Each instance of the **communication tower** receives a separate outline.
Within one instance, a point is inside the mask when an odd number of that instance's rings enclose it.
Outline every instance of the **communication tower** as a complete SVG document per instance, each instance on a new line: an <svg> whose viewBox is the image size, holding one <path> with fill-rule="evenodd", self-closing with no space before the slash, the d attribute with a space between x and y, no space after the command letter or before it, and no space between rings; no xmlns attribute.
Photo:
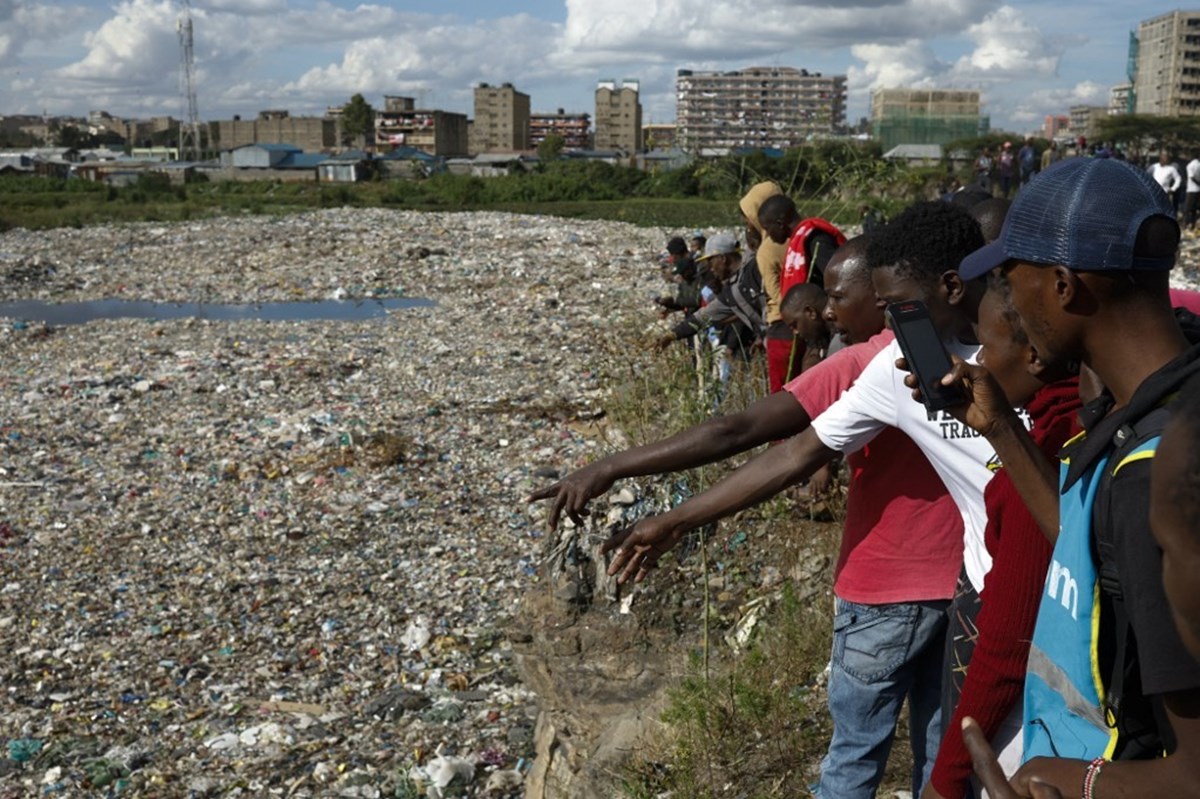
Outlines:
<svg viewBox="0 0 1200 799"><path fill-rule="evenodd" d="M201 128L199 117L195 84L193 26L190 0L180 0L181 12L177 27L180 46L180 89L183 109L180 126L179 154L181 159L187 161L198 160L201 154Z"/></svg>

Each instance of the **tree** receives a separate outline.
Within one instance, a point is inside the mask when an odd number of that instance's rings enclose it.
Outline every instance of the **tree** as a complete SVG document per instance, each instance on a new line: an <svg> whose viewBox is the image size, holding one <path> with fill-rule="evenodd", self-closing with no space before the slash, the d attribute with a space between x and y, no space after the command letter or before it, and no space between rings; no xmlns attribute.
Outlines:
<svg viewBox="0 0 1200 799"><path fill-rule="evenodd" d="M67 124L60 127L55 135L55 142L57 146L75 149L82 147L87 146L87 142L88 134L81 130L75 125Z"/></svg>
<svg viewBox="0 0 1200 799"><path fill-rule="evenodd" d="M1190 152L1200 145L1200 125L1195 118L1126 114L1105 117L1099 124L1099 139L1124 145L1130 153L1136 155L1164 150L1178 153L1182 150Z"/></svg>
<svg viewBox="0 0 1200 799"><path fill-rule="evenodd" d="M373 142L374 136L374 110L361 93L356 93L343 108L341 120L344 144L356 143L360 148L365 148L368 142Z"/></svg>
<svg viewBox="0 0 1200 799"><path fill-rule="evenodd" d="M539 161L542 165L547 165L558 160L565 146L565 140L563 136L553 133L549 133L537 147L537 154Z"/></svg>

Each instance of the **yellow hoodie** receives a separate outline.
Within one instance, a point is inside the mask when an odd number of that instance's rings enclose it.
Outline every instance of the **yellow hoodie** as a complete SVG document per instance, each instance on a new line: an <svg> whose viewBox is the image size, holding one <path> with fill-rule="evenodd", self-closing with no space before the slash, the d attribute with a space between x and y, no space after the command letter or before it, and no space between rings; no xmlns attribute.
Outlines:
<svg viewBox="0 0 1200 799"><path fill-rule="evenodd" d="M765 320L768 327L781 320L780 307L780 276L787 249L786 244L777 244L768 237L762 229L758 221L758 212L762 204L770 197L782 194L780 187L774 182L769 181L759 183L752 187L739 203L739 207L747 222L757 229L762 236L762 242L756 253L757 264L767 298Z"/></svg>

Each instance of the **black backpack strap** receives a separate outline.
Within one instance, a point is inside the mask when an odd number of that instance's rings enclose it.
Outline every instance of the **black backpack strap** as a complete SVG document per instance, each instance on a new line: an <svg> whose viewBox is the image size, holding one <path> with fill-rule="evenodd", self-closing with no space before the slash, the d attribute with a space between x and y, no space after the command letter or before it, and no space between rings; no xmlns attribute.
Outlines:
<svg viewBox="0 0 1200 799"><path fill-rule="evenodd" d="M1127 687L1141 681L1136 651L1137 646L1121 585L1115 541L1105 535L1112 532L1110 525L1098 524L1094 526L1094 542L1099 583L1111 615L1113 636L1113 657L1106 686L1104 705L1106 722L1118 732L1118 743L1112 759L1137 759L1175 750L1175 737L1160 696L1142 697L1139 687L1135 692L1140 701L1129 703ZM1099 519L1111 518L1112 500L1111 482L1128 456L1142 444L1160 434L1168 418L1168 409L1164 404L1131 425L1122 425L1113 436L1114 450L1107 463L1097 495Z"/></svg>

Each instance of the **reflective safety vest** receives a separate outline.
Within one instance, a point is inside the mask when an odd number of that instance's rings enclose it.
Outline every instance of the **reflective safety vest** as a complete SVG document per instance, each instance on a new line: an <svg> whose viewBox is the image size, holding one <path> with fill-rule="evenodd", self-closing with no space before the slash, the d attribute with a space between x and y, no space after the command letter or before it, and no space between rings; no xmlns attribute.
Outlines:
<svg viewBox="0 0 1200 799"><path fill-rule="evenodd" d="M1105 708L1105 679L1111 674L1111 664L1100 664L1098 654L1100 634L1100 583L1092 546L1093 505L1110 458L1105 455L1060 497L1060 530L1045 583L1028 662L1024 701L1024 761L1040 756L1090 760L1100 756L1111 759L1119 741L1114 721ZM1128 463L1153 457L1160 437L1153 437L1123 456L1112 472L1113 476ZM1064 484L1069 463L1061 464L1061 479Z"/></svg>

